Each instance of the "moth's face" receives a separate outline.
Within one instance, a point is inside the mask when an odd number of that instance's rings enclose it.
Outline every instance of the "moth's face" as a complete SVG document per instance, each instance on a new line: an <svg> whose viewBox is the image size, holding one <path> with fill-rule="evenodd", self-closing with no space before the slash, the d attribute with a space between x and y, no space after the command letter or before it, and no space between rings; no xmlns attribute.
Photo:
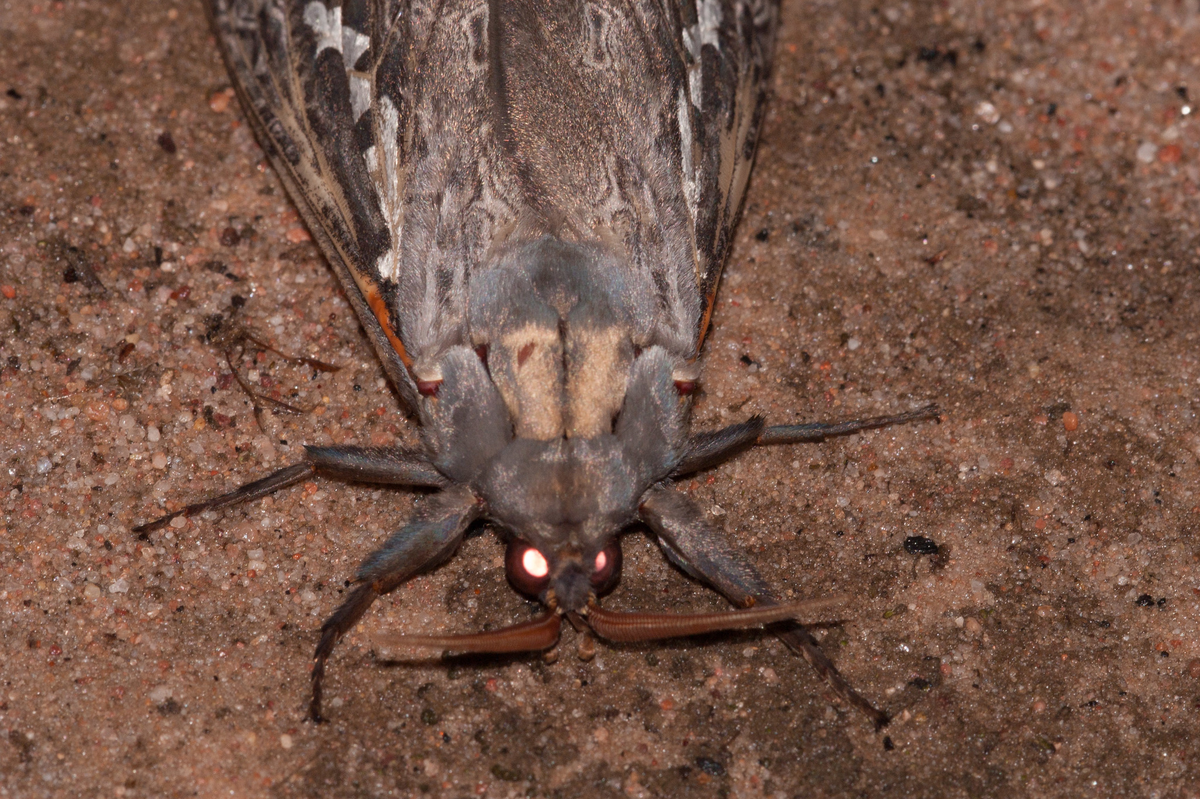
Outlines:
<svg viewBox="0 0 1200 799"><path fill-rule="evenodd" d="M612 589L619 579L621 563L620 532L636 518L637 504L646 487L638 474L627 464L621 440L608 434L594 439L539 441L515 439L485 467L474 487L485 504L487 516L509 532L506 571L509 581L520 592L568 613L585 607L589 600Z"/></svg>
<svg viewBox="0 0 1200 799"><path fill-rule="evenodd" d="M568 612L580 610L592 600L612 590L619 581L622 561L622 554L619 539L615 537L597 551L583 552L574 547L558 547L548 552L515 536L509 541L505 562L507 579L515 589L550 606Z"/></svg>

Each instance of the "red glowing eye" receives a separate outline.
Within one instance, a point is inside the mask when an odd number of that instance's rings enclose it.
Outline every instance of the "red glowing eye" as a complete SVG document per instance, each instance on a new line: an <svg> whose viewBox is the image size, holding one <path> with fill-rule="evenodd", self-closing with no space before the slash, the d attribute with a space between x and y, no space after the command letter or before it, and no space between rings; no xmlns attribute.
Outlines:
<svg viewBox="0 0 1200 799"><path fill-rule="evenodd" d="M598 595L605 593L615 587L620 577L622 558L622 552L618 541L612 541L603 549L596 554L593 562L594 568L590 577L591 585Z"/></svg>
<svg viewBox="0 0 1200 799"><path fill-rule="evenodd" d="M511 584L520 592L533 597L540 595L549 585L550 564L547 557L537 549L525 542L514 538L509 544L505 559L506 574Z"/></svg>
<svg viewBox="0 0 1200 799"><path fill-rule="evenodd" d="M531 547L526 550L522 556L521 560L521 564L526 573L530 576L536 578L543 578L549 573L549 567L546 558L538 551Z"/></svg>

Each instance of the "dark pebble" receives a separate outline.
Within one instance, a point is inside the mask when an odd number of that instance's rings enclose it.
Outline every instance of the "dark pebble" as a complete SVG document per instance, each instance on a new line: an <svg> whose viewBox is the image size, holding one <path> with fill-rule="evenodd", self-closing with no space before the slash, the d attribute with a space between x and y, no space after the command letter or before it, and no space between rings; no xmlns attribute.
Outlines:
<svg viewBox="0 0 1200 799"><path fill-rule="evenodd" d="M725 768L721 763L714 759L702 756L698 756L694 761L697 767L707 774L716 777L724 776L726 772Z"/></svg>
<svg viewBox="0 0 1200 799"><path fill-rule="evenodd" d="M510 769L498 764L494 764L490 770L495 777L503 781L510 782L517 782L524 779L523 773L515 769Z"/></svg>
<svg viewBox="0 0 1200 799"><path fill-rule="evenodd" d="M936 555L939 551L939 547L937 543L931 539L923 536L909 536L904 539L903 546L907 553L915 555Z"/></svg>
<svg viewBox="0 0 1200 799"><path fill-rule="evenodd" d="M1136 604L1141 607L1152 607L1156 604L1154 598L1148 594L1144 594L1137 597Z"/></svg>

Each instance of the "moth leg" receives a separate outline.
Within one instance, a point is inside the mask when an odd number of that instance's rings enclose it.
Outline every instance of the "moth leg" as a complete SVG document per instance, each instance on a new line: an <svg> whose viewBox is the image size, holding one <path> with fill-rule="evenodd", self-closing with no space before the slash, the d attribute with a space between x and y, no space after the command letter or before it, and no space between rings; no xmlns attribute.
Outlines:
<svg viewBox="0 0 1200 799"><path fill-rule="evenodd" d="M921 408L900 414L829 424L816 423L797 425L782 425L766 427L755 445L765 445L821 442L830 437L845 436L865 430L874 429L917 421L936 419L940 416L940 408L935 404L930 404Z"/></svg>
<svg viewBox="0 0 1200 799"><path fill-rule="evenodd" d="M679 477L716 466L755 446L822 442L829 438L848 435L866 430L938 418L940 411L936 404L930 404L919 409L905 413L830 424L818 423L766 426L761 417L756 416L744 422L713 431L706 431L693 435L689 440L687 453L673 471L671 477Z"/></svg>
<svg viewBox="0 0 1200 799"><path fill-rule="evenodd" d="M296 484L316 474L316 468L313 463L303 462L286 467L260 479L239 487L230 492L201 502L189 505L179 510L133 528L132 531L142 536L164 527L177 517L188 517L207 510L215 510L261 498L281 489Z"/></svg>
<svg viewBox="0 0 1200 799"><path fill-rule="evenodd" d="M448 485L449 481L429 463L421 453L394 447L389 448L346 446L305 446L306 459L314 465L318 474L340 480L375 484L438 488Z"/></svg>
<svg viewBox="0 0 1200 799"><path fill-rule="evenodd" d="M306 447L306 461L286 467L258 480L239 487L228 493L197 503L134 528L133 532L143 536L167 525L176 517L188 517L207 510L216 510L258 499L317 475L350 481L420 487L443 487L448 481L418 453L396 448L368 448L349 446L334 447Z"/></svg>
<svg viewBox="0 0 1200 799"><path fill-rule="evenodd" d="M649 490L641 501L640 518L651 528L669 559L689 575L714 587L735 605L745 607L757 604L777 605L779 601L771 588L754 567L742 557L723 533L712 526L693 502L673 489L660 486ZM838 696L867 716L878 730L889 722L888 716L855 691L838 671L805 627L794 622L781 626L776 634L787 646L805 658Z"/></svg>
<svg viewBox="0 0 1200 799"><path fill-rule="evenodd" d="M478 500L470 489L462 486L453 486L426 500L407 524L389 538L361 564L355 579L360 583L322 625L320 638L313 659L309 718L315 722L322 722L321 707L326 663L335 645L360 619L378 597L393 590L416 575L430 570L448 558L458 547L466 530L479 515L481 508Z"/></svg>

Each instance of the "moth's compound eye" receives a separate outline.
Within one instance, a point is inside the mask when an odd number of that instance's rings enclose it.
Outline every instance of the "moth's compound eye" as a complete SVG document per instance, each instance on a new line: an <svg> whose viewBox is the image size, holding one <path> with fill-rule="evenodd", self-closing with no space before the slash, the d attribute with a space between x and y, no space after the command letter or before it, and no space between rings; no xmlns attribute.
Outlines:
<svg viewBox="0 0 1200 799"><path fill-rule="evenodd" d="M619 580L622 561L622 552L619 542L614 541L596 554L593 564L593 569L590 579L593 588L597 594L604 594L615 586Z"/></svg>
<svg viewBox="0 0 1200 799"><path fill-rule="evenodd" d="M548 586L550 569L548 561L544 554L524 541L514 539L509 545L506 555L506 575L513 587L520 592L532 596L538 596Z"/></svg>
<svg viewBox="0 0 1200 799"><path fill-rule="evenodd" d="M522 557L522 566L526 574L532 577L539 579L545 577L549 572L549 566L547 561L541 553L533 548L529 548L524 553Z"/></svg>

